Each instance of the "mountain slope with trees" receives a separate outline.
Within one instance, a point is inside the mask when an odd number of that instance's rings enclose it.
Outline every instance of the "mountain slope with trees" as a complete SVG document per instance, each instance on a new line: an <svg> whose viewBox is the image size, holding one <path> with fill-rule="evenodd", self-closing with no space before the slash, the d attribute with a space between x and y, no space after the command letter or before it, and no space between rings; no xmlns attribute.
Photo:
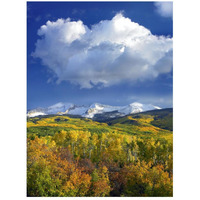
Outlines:
<svg viewBox="0 0 200 200"><path fill-rule="evenodd" d="M85 118L72 118L68 116L58 116L54 115L30 118L27 119L27 196L75 196L94 196L98 197L109 196L172 196L173 190L173 136L170 125L163 127L164 121L168 121L172 120L172 109L164 110L150 111L143 113L135 114L108 121L100 122Z"/></svg>

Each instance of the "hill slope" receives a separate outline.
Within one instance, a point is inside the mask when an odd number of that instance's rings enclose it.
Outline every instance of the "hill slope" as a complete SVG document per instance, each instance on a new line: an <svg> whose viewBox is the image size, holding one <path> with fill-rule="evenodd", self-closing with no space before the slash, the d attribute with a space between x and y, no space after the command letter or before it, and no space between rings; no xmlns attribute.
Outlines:
<svg viewBox="0 0 200 200"><path fill-rule="evenodd" d="M28 135L32 134L36 134L45 136L45 134L52 135L59 131L64 130L68 131L71 130L76 130L89 131L92 133L99 133L118 132L119 134L142 135L150 136L152 134L158 137L165 135L169 135L173 129L172 126L172 109L161 109L163 110L149 111L130 115L113 119L112 120L103 118L103 120L99 118L95 120L84 118L79 118L79 116L69 115L50 115L28 118L27 128L28 132Z"/></svg>
<svg viewBox="0 0 200 200"><path fill-rule="evenodd" d="M138 113L130 115L123 117L119 117L111 120L104 118L95 118L97 122L98 121L105 122L110 125L117 124L117 123L126 124L131 124L138 125L136 119L145 118L150 118L152 119L150 123L151 125L164 129L172 131L173 129L173 108L167 108L165 109L155 110ZM132 120L130 120L130 117L132 117Z"/></svg>
<svg viewBox="0 0 200 200"><path fill-rule="evenodd" d="M73 196L98 196L119 196L123 197L166 196L172 196L173 187L173 135L171 130L172 113L172 109L166 109L157 111L150 111L117 118L103 122L99 122L86 118L79 118L78 116L52 115L28 118L27 121L27 196L60 196L64 197ZM170 122L165 125L165 121Z"/></svg>

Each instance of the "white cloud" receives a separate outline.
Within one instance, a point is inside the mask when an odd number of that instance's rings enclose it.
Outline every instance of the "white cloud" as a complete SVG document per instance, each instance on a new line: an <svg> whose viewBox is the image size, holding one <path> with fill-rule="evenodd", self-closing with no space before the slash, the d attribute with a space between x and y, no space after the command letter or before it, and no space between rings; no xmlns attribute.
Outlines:
<svg viewBox="0 0 200 200"><path fill-rule="evenodd" d="M173 3L171 2L155 2L155 5L157 9L157 11L161 16L166 17L171 17L172 19L173 15Z"/></svg>
<svg viewBox="0 0 200 200"><path fill-rule="evenodd" d="M35 51L32 56L41 58L43 64L47 66L54 72L58 79L58 83L62 81L69 81L72 83L80 85L81 88L92 88L94 85L109 86L125 81L134 81L150 79L157 77L159 74L171 72L172 66L172 38L152 35L148 29L126 18L122 14L118 14L111 20L100 21L98 24L93 25L90 29L80 21L72 21L69 19L59 19L55 22L51 22L49 21L38 30L38 35L42 37L37 41Z"/></svg>

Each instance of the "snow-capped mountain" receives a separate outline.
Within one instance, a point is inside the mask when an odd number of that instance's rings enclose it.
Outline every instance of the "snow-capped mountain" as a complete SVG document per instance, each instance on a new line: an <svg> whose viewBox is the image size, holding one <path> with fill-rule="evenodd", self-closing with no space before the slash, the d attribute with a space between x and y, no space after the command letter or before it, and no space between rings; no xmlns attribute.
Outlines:
<svg viewBox="0 0 200 200"><path fill-rule="evenodd" d="M89 118L93 118L96 114L100 114L113 112L116 113L109 116L113 117L120 116L124 116L130 114L142 112L150 110L161 109L160 107L149 104L143 104L135 102L130 104L126 106L113 106L96 103L93 104L89 106L78 106L71 103L61 103L61 102L54 105L50 106L46 108L39 108L31 110L27 113L28 118L29 117L33 117L41 115L57 114L62 115L64 114L79 115L83 117Z"/></svg>
<svg viewBox="0 0 200 200"><path fill-rule="evenodd" d="M65 114L66 111L75 106L73 105L75 104L68 103L64 103L60 102L60 103L55 104L46 108L37 108L29 111L27 115L29 117L33 117L41 115L57 114L61 113L59 114Z"/></svg>

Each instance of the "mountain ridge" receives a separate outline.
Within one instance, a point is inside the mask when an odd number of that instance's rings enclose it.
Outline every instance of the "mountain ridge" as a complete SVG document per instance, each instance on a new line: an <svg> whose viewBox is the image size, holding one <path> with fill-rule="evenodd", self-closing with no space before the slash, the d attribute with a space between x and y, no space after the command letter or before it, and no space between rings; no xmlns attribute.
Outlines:
<svg viewBox="0 0 200 200"><path fill-rule="evenodd" d="M79 115L86 118L91 118L91 119L95 117L95 115L107 113L114 113L109 118L113 118L117 116L124 116L130 114L138 113L150 110L154 110L161 109L160 107L152 105L153 104L143 104L136 102L134 102L128 105L124 106L114 106L97 103L94 103L88 106L82 105L76 105L72 103L64 103L60 102L45 108L38 108L31 110L27 112L27 117L34 117L44 115L49 115L54 114L63 115L67 114L74 115Z"/></svg>

